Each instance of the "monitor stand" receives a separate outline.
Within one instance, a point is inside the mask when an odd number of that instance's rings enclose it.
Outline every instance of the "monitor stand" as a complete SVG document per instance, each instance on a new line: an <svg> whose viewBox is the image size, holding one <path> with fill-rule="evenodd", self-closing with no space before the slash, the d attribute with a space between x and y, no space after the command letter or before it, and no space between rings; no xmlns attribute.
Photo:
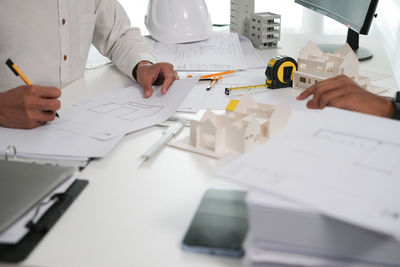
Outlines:
<svg viewBox="0 0 400 267"><path fill-rule="evenodd" d="M359 61L362 61L367 60L372 58L373 56L372 52L367 49L363 47L359 47L359 34L351 29L349 27L347 37L347 42L356 54L358 57ZM318 46L323 52L328 53L333 53L337 51L342 45L332 44L318 44Z"/></svg>

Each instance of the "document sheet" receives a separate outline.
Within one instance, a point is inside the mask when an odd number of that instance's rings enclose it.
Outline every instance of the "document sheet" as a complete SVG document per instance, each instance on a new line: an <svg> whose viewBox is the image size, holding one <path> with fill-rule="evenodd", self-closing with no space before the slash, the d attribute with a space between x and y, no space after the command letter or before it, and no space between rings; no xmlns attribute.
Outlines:
<svg viewBox="0 0 400 267"><path fill-rule="evenodd" d="M266 68L266 63L262 60L254 47L252 43L247 37L243 36L239 36L240 45L241 45L244 58L245 67L249 69L254 68Z"/></svg>
<svg viewBox="0 0 400 267"><path fill-rule="evenodd" d="M287 198L312 207L329 216L359 226L385 234L400 238L400 122L393 120L380 118L352 112L330 108L326 108L320 113L311 113L304 111L294 111L285 131L280 137L273 139L217 171L217 175L268 192L281 195Z"/></svg>
<svg viewBox="0 0 400 267"><path fill-rule="evenodd" d="M325 257L319 257L311 255L303 254L299 254L282 251L272 250L264 250L250 245L246 245L245 248L247 257L252 264L248 266L266 267L275 266L303 266L316 267L327 266L354 267L377 267L377 264L371 264L364 262L345 261L340 259L331 258Z"/></svg>
<svg viewBox="0 0 400 267"><path fill-rule="evenodd" d="M185 78L187 79L178 80L173 83L165 95L161 93L160 86L154 86L154 90L153 95L149 98L145 98L143 94L143 88L136 83L129 87L114 90L111 92L66 109L60 111L61 118L49 124L49 128L54 129L61 130L95 138L101 140L107 140L163 122L174 113L182 102L192 89L197 82L199 78Z"/></svg>
<svg viewBox="0 0 400 267"><path fill-rule="evenodd" d="M214 85L212 89L207 91L206 88L210 85L210 81L199 81L180 106L177 111L182 112L197 112L201 109L209 109L224 110L225 108L232 99L240 99L241 95L225 95L225 88L244 86L264 84L266 78L262 75L248 74L244 72L236 72L225 76ZM300 109L306 109L306 101L298 101L293 97L288 97L287 94L282 94L281 90L266 89L253 93L249 92L254 99L256 101L261 103L274 105L278 104L280 99L284 98L291 108ZM186 73L181 75L184 76L188 74L194 74L192 73ZM296 91L296 95L300 93Z"/></svg>
<svg viewBox="0 0 400 267"><path fill-rule="evenodd" d="M247 69L244 58L242 48L240 44L238 33L216 32L208 39L204 41L184 44L165 44L157 42L152 39L148 39L152 46L158 59L161 61L169 62L174 65L175 70L213 71ZM254 60L251 64L254 65Z"/></svg>
<svg viewBox="0 0 400 267"><path fill-rule="evenodd" d="M4 155L7 147L10 145L15 145L17 152L17 157L26 159L27 160L31 158L34 161L40 158L47 158L51 163L53 158L58 162L79 160L80 161L86 158L98 158L106 156L122 138L124 136L120 136L106 141L92 138L92 137L81 135L50 127L48 124L44 126L31 130L9 129L0 127L0 156Z"/></svg>
<svg viewBox="0 0 400 267"><path fill-rule="evenodd" d="M0 127L0 156L5 154L6 148L10 145L15 145L19 158L53 158L57 161L101 157L106 156L121 139L127 133L148 127L166 120L178 107L197 81L195 78L176 81L167 93L162 96L160 90L155 87L155 91L152 97L147 99L143 98L143 89L137 86L132 86L127 88L117 89L107 94L94 98L72 107L60 110L60 118L36 129L30 130L11 129Z"/></svg>

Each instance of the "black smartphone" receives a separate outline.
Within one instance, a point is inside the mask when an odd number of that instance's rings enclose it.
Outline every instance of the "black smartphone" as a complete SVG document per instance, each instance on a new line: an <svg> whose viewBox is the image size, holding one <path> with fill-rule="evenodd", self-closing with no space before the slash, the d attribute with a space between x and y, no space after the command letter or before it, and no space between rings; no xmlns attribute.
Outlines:
<svg viewBox="0 0 400 267"><path fill-rule="evenodd" d="M227 190L209 189L204 195L199 207L183 240L183 249L188 251L235 257L241 257L245 254L242 245L248 230L248 216L247 207L245 201L246 191L241 191Z"/></svg>

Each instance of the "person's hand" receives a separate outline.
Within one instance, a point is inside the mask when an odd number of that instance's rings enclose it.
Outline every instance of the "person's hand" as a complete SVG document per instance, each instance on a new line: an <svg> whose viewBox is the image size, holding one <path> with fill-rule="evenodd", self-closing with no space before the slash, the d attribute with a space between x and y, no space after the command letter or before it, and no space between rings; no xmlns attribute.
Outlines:
<svg viewBox="0 0 400 267"><path fill-rule="evenodd" d="M296 100L303 100L312 95L312 99L307 102L307 107L311 109L322 109L327 106L360 112L373 115L392 118L394 111L394 107L391 100L371 93L358 86L355 82L345 75L334 77L315 84L307 89L298 96Z"/></svg>
<svg viewBox="0 0 400 267"><path fill-rule="evenodd" d="M61 105L58 99L61 95L60 89L53 87L46 87L35 85L25 85L0 93L0 125L5 127L12 128L32 129L55 119L55 114Z"/></svg>
<svg viewBox="0 0 400 267"><path fill-rule="evenodd" d="M136 72L136 76L137 82L143 86L144 90L144 94L146 98L152 96L153 92L152 85L162 85L161 91L164 95L174 81L179 79L178 73L174 70L172 65L168 63L159 63L153 64L147 61L143 61L138 63Z"/></svg>

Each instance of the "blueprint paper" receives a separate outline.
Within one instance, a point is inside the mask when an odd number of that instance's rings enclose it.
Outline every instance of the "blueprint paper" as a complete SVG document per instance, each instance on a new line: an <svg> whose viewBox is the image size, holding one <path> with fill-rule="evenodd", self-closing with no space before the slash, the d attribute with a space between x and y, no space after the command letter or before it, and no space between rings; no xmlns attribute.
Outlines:
<svg viewBox="0 0 400 267"><path fill-rule="evenodd" d="M243 36L239 36L240 45L241 45L245 63L246 68L250 68L248 69L255 68L266 68L266 62L263 62L258 54L255 49L252 43L247 37Z"/></svg>
<svg viewBox="0 0 400 267"><path fill-rule="evenodd" d="M400 238L400 122L331 108L327 108L321 113L310 113L303 111L294 112L283 135L270 141L216 172L218 176L235 181L268 192L281 195L287 198L312 207L331 217L359 226L385 234Z"/></svg>
<svg viewBox="0 0 400 267"><path fill-rule="evenodd" d="M206 88L210 85L210 81L199 81L197 84L186 98L177 111L184 112L196 112L202 109L216 109L223 110L232 99L239 99L241 96L229 96L225 94L225 88L230 87L244 86L248 85L257 84L261 84L265 83L265 78L261 75L247 74L240 72L236 72L236 73L224 76L223 79L219 80L211 90L207 91Z"/></svg>
<svg viewBox="0 0 400 267"><path fill-rule="evenodd" d="M0 155L4 155L6 148L11 144L15 146L17 150L17 156L26 159L32 158L36 159L45 158L49 160L53 158L57 161L61 161L64 159L69 161L74 159L81 160L84 158L100 158L105 156L116 146L123 136L120 136L106 141L95 139L91 137L76 134L53 128L48 124L31 130L12 129L0 127Z"/></svg>
<svg viewBox="0 0 400 267"><path fill-rule="evenodd" d="M261 75L249 74L242 72L236 72L236 73L224 76L224 78L218 81L212 89L208 91L206 89L210 82L208 81L199 81L180 106L177 111L182 112L197 112L202 109L224 110L232 99L240 99L241 95L234 95L229 96L225 94L225 88L262 84L265 84L265 76ZM297 101L294 97L290 97L286 94L282 94L280 90L267 89L267 90L251 94L255 101L260 103L274 105L278 104L280 99L283 98L288 103L291 108L298 109L306 109L306 101Z"/></svg>
<svg viewBox="0 0 400 267"><path fill-rule="evenodd" d="M154 50L159 61L169 62L174 65L174 70L211 71L234 70L247 68L244 58L243 53L238 34L237 33L219 32L215 32L209 39L204 41L184 44L165 44L157 42L152 39L148 39ZM251 65L257 64L252 60Z"/></svg>
<svg viewBox="0 0 400 267"><path fill-rule="evenodd" d="M49 128L60 130L94 138L101 140L107 140L139 130L162 122L169 118L176 110L198 81L198 78L189 78L175 81L164 96L161 92L160 86L154 88L153 95L149 98L144 98L143 93L143 89L140 85L136 83L129 87L114 90L109 93L59 111L61 118L49 124Z"/></svg>
<svg viewBox="0 0 400 267"><path fill-rule="evenodd" d="M6 149L10 144L16 147L18 156L24 158L31 158L38 159L43 158L50 159L54 158L58 161L67 160L81 160L85 158L100 158L106 156L118 143L122 139L124 134L133 130L153 125L154 121L147 120L143 117L141 125L135 123L139 120L129 121L134 117L129 117L128 113L121 116L129 119L124 123L118 123L119 120L112 121L112 117L102 119L101 116L93 116L94 120L85 122L85 119L92 117L85 115L81 108L88 106L94 107L94 111L86 111L86 113L92 112L96 115L95 111L103 113L112 109L114 104L106 105L102 108L101 104L107 104L115 97L123 97L125 92L136 94L137 98L143 100L142 104L146 105L146 101L157 106L156 99L161 103L160 107L169 103L171 105L160 113L158 119L167 118L174 108L178 106L194 84L197 81L193 78L175 82L172 87L166 95L160 97L160 92L157 88L154 94L149 100L144 100L141 88L127 90L127 88L118 90L87 101L70 109L62 109L59 113L61 118L38 128L30 130L12 129L0 127L0 156L4 155ZM145 106L135 105L127 105L129 110L134 110ZM90 135L103 137L109 128L111 133L106 138L94 138ZM125 103L133 100L125 98ZM120 131L120 135L114 134ZM153 107L152 112L156 110Z"/></svg>

